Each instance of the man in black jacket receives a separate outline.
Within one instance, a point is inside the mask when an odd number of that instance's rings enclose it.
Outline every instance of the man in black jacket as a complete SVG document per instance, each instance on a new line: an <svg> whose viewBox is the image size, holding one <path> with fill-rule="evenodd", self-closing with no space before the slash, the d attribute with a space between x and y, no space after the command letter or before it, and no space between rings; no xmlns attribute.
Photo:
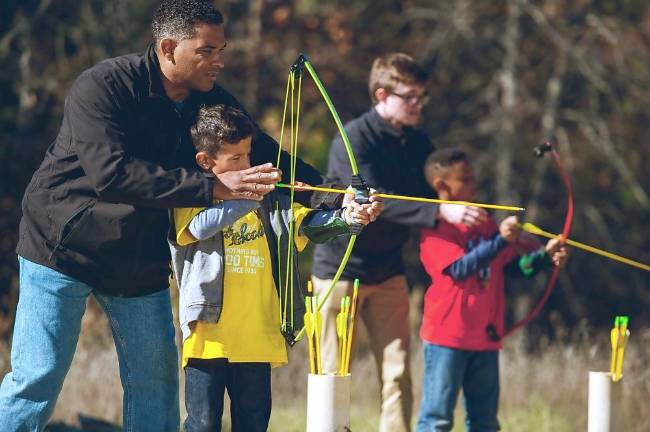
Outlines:
<svg viewBox="0 0 650 432"><path fill-rule="evenodd" d="M167 208L208 206L215 200L243 198L260 200L281 177L281 172L269 164L277 155L277 143L261 132L252 146L252 168L208 178L196 170L189 129L200 106L219 104L240 106L235 98L214 82L223 65L222 52L226 45L222 16L209 0L164 0L155 13L152 24L155 43L143 54L131 54L103 61L80 74L67 96L61 130L25 191L18 249L20 269L20 297L17 309L12 350L12 371L4 377L0 390L0 424L3 431L42 431L50 416L74 354L87 297L93 293L109 318L118 354L124 397L124 429L136 431L177 431L179 427L177 358L168 285ZM322 182L317 171L299 160L296 178L311 185ZM283 153L281 166L288 166L289 156Z"/></svg>
<svg viewBox="0 0 650 432"><path fill-rule="evenodd" d="M322 310L324 317L322 346L323 358L323 369L327 372L336 370L337 336L334 330L341 297L351 294L353 280L358 277L362 283L359 292L359 314L367 327L381 382L381 407L380 430L394 432L410 430L412 402L409 356L409 301L402 257L402 248L408 238L410 227L433 227L439 216L453 223L478 224L485 218L485 212L477 208L451 205L436 205L386 199L383 214L360 234L341 278ZM370 186L381 192L434 198L434 193L428 186L424 177L424 162L433 149L429 138L421 131L414 128L421 120L422 109L428 99L426 93L427 73L407 54L396 53L379 57L374 61L369 80L369 89L374 105L370 110L346 125L360 173ZM336 240L316 246L313 267L314 292L321 295L328 289L346 248L346 239ZM350 184L351 170L341 138L337 137L330 148L327 179L339 184Z"/></svg>

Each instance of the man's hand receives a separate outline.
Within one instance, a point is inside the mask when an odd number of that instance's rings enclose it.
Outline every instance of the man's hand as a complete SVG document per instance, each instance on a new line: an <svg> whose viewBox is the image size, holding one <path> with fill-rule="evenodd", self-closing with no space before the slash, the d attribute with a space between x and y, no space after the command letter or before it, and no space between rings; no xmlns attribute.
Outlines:
<svg viewBox="0 0 650 432"><path fill-rule="evenodd" d="M275 184L281 180L282 174L278 168L274 168L271 163L267 163L239 171L231 171L222 173L217 175L218 181L215 182L213 193L213 198L221 200L244 199L255 200L260 201L268 193L275 189Z"/></svg>
<svg viewBox="0 0 650 432"><path fill-rule="evenodd" d="M518 239L520 232L519 224L517 216L509 216L500 223L499 229L500 235L509 243L513 243Z"/></svg>
<svg viewBox="0 0 650 432"><path fill-rule="evenodd" d="M439 217L444 220L450 223L455 224L461 223L469 227L473 227L478 226L487 221L488 216L486 210L482 208L470 206L466 206L457 204L448 204L444 203L439 205Z"/></svg>
<svg viewBox="0 0 650 432"><path fill-rule="evenodd" d="M568 251L565 245L561 242L559 236L555 238L550 240L549 240L545 247L546 252L550 256L552 261L554 265L558 267L562 267L565 265L568 258Z"/></svg>

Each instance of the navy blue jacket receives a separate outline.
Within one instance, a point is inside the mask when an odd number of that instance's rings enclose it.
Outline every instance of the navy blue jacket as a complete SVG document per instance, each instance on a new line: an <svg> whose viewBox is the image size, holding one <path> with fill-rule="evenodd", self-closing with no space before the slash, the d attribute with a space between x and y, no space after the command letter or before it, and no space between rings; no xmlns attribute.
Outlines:
<svg viewBox="0 0 650 432"><path fill-rule="evenodd" d="M384 120L374 108L348 123L346 127L361 175L365 178L369 186L381 192L435 198L435 193L426 182L423 171L426 158L434 149L428 137L422 132L414 128L395 129ZM376 284L405 271L401 254L403 245L408 240L410 227L434 227L438 205L405 201L385 200L385 210L377 221L368 225L358 238L342 278L349 280L359 278L362 283ZM323 279L331 279L340 263L347 244L347 238L337 238L328 243L316 246L312 274ZM343 185L349 185L351 180L350 163L341 138L337 136L331 144L326 180Z"/></svg>

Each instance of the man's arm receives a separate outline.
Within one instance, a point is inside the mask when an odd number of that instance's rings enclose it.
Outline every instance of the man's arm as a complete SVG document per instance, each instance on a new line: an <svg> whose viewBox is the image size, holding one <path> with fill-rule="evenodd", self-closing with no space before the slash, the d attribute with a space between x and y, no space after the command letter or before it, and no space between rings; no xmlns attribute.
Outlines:
<svg viewBox="0 0 650 432"><path fill-rule="evenodd" d="M72 146L89 180L99 197L107 201L147 207L189 207L209 205L214 199L251 199L260 200L264 194L274 189L272 184L278 181L279 173L272 167L253 167L247 170L227 173L211 179L205 177L197 170L190 170L182 168L166 169L153 162L134 157L130 154L126 141L126 101L105 77L94 76L91 69L80 76L71 89L65 105L65 116L72 135Z"/></svg>
<svg viewBox="0 0 650 432"><path fill-rule="evenodd" d="M168 170L155 163L133 157L129 152L126 142L126 115L125 102L109 84L101 77L92 75L94 71L90 70L81 75L74 84L65 103L65 117L72 136L72 146L92 186L101 199L113 202L150 207L187 207L208 205L212 201L214 181L203 176L200 172L181 168Z"/></svg>

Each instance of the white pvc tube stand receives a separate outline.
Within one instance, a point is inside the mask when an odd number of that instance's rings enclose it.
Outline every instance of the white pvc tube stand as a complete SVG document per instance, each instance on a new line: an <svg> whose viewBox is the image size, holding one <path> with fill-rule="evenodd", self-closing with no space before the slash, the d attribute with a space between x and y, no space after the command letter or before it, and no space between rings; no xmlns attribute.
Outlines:
<svg viewBox="0 0 650 432"><path fill-rule="evenodd" d="M344 375L336 375L332 374L322 375L308 374L307 426L307 432L345 432L350 430L350 384L351 378L350 374Z"/></svg>
<svg viewBox="0 0 650 432"><path fill-rule="evenodd" d="M588 403L588 432L617 432L621 430L617 425L620 418L618 411L617 401L619 400L618 395L620 391L621 382L613 383L610 372L599 372L589 371L589 378Z"/></svg>

